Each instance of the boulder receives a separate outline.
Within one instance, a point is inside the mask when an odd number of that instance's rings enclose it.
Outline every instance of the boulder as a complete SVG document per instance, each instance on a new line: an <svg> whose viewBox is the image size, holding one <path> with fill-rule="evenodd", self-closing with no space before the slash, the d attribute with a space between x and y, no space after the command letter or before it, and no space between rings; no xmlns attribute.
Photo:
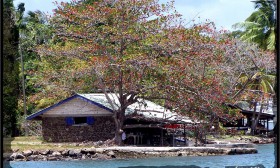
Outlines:
<svg viewBox="0 0 280 168"><path fill-rule="evenodd" d="M19 153L12 153L10 156L10 160L23 159L24 157L25 156Z"/></svg>
<svg viewBox="0 0 280 168"><path fill-rule="evenodd" d="M27 157L28 156L32 155L33 153L33 151L31 150L26 150L22 152L23 155Z"/></svg>
<svg viewBox="0 0 280 168"><path fill-rule="evenodd" d="M26 157L20 153L16 153L16 155L15 159L24 159Z"/></svg>
<svg viewBox="0 0 280 168"><path fill-rule="evenodd" d="M81 155L81 150L79 149L75 149L73 150L69 150L69 156L73 157L77 157L77 156Z"/></svg>
<svg viewBox="0 0 280 168"><path fill-rule="evenodd" d="M64 156L68 156L69 154L69 150L64 150L60 153Z"/></svg>
<svg viewBox="0 0 280 168"><path fill-rule="evenodd" d="M43 155L47 155L50 154L50 150L42 150L44 151L39 151L39 154Z"/></svg>
<svg viewBox="0 0 280 168"><path fill-rule="evenodd" d="M41 161L46 161L47 160L47 156L45 155L39 155L38 154L37 159Z"/></svg>
<svg viewBox="0 0 280 168"><path fill-rule="evenodd" d="M84 160L88 158L87 155L83 154L81 159Z"/></svg>
<svg viewBox="0 0 280 168"><path fill-rule="evenodd" d="M96 146L100 146L104 144L104 142L102 141L98 141L93 144Z"/></svg>
<svg viewBox="0 0 280 168"><path fill-rule="evenodd" d="M57 151L54 151L52 154L52 156L61 156L61 153Z"/></svg>
<svg viewBox="0 0 280 168"><path fill-rule="evenodd" d="M96 153L95 157L97 157L99 159L105 159L103 160L111 159L111 157L107 155L98 153Z"/></svg>
<svg viewBox="0 0 280 168"><path fill-rule="evenodd" d="M93 147L89 148L85 148L81 150L81 153L85 154L90 153L91 154L95 154L96 153L96 149Z"/></svg>
<svg viewBox="0 0 280 168"><path fill-rule="evenodd" d="M37 150L33 150L32 156L33 155L39 155L41 153Z"/></svg>
<svg viewBox="0 0 280 168"><path fill-rule="evenodd" d="M116 158L115 153L112 151L110 151L106 154L112 158Z"/></svg>
<svg viewBox="0 0 280 168"><path fill-rule="evenodd" d="M103 153L104 151L104 149L100 148L96 148L95 151L96 149L96 153Z"/></svg>
<svg viewBox="0 0 280 168"><path fill-rule="evenodd" d="M49 161L55 161L59 160L57 157L53 156L49 157L46 159Z"/></svg>
<svg viewBox="0 0 280 168"><path fill-rule="evenodd" d="M36 161L37 160L37 156L36 155L32 155L27 157L27 161Z"/></svg>

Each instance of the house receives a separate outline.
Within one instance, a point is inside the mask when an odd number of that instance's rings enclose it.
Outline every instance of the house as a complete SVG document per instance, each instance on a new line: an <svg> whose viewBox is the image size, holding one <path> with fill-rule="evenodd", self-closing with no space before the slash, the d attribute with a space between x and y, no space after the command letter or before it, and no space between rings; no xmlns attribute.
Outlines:
<svg viewBox="0 0 280 168"><path fill-rule="evenodd" d="M229 105L230 108L235 109L239 109L243 115L245 117L240 119L237 122L237 124L226 123L224 126L228 128L235 128L238 130L246 130L244 131L251 130L248 128L251 128L254 111L253 107L250 107L249 103L245 101L238 101L233 105ZM256 110L255 117L257 118L258 115L260 115L258 123L256 129L257 132L255 133L259 134L266 133L272 130L273 130L274 126L273 123L272 123L275 116L273 110L273 105L272 101L270 101L267 108L264 108L260 113L260 105L258 105L256 106Z"/></svg>
<svg viewBox="0 0 280 168"><path fill-rule="evenodd" d="M113 118L113 111L104 94L98 94L76 94L40 111L37 112L27 117L27 120L42 120L42 131L43 139L50 142L72 142L95 141L111 139L114 137L115 129L115 124ZM168 131L174 129L170 128L175 125L186 125L194 123L189 118L181 116L159 105L147 100L142 100L129 106L128 107L125 112L126 118L124 124L124 130L126 134L126 143L131 144L138 144L163 145L164 136L169 136ZM116 107L118 104L116 94L109 94L112 100L114 100ZM161 143L155 141L154 139L161 140Z"/></svg>

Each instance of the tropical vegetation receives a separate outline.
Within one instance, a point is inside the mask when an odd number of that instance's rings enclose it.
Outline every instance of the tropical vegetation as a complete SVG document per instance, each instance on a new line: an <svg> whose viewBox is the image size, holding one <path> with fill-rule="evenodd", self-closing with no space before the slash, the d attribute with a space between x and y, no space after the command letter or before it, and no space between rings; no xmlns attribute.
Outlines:
<svg viewBox="0 0 280 168"><path fill-rule="evenodd" d="M258 44L259 47L265 50L275 50L275 35L276 29L275 31L276 23L276 1L266 0L256 0L258 1L254 1L256 11L251 14L244 22L239 22L232 26L235 28L240 30L237 31L233 33L237 35L237 37L238 37L247 42L252 42Z"/></svg>
<svg viewBox="0 0 280 168"><path fill-rule="evenodd" d="M189 116L192 120L205 121L210 125L220 122L221 117L225 121L234 120L242 116L238 111L231 111L227 108L226 103L233 103L249 95L247 90L260 90L266 93L272 93L275 68L274 56L272 52L259 49L255 44L242 42L237 37L244 39L246 30L233 38L230 32L216 30L213 22L207 22L191 26L186 28L180 14L176 12L172 2L160 5L156 0L144 0L134 1L128 0L118 1L106 0L100 1L88 0L86 1L74 1L58 4L53 16L48 16L40 11L30 11L24 16L24 5L20 4L17 10L11 5L12 1L7 1L10 10L4 18L14 28L3 27L6 35L4 39L4 47L9 47L10 54L5 54L4 95L5 113L4 127L8 130L5 134L14 136L18 134L11 132L16 130L23 134L25 116L35 112L75 93L103 92L113 108L116 127L115 142L120 145L125 109L131 104L144 98L154 101L181 114ZM110 97L111 92L118 94L119 104L112 101ZM19 64L19 55L18 51L22 52L23 64ZM263 1L258 8L264 12L266 6L262 6ZM25 85L23 89L19 79L23 79ZM25 90L26 106L24 106L23 95ZM266 49L271 44L266 40ZM256 19L256 14L252 15L251 19ZM29 125L30 129L38 127ZM264 29L273 32L268 27ZM260 22L267 23L259 18ZM209 125L204 125L206 130ZM12 44L7 42L16 41ZM22 113L26 109L26 114Z"/></svg>

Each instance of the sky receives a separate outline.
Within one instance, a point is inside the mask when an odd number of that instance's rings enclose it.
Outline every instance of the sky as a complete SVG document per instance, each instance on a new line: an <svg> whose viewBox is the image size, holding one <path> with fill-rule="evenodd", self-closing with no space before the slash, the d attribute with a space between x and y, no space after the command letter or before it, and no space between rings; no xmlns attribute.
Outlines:
<svg viewBox="0 0 280 168"><path fill-rule="evenodd" d="M232 31L232 25L238 22L244 21L254 10L254 5L252 0L175 0L175 8L182 16L187 22L191 22L193 19L197 22L203 22L207 19L215 23L217 29L219 30L223 29ZM26 11L31 11L40 10L48 14L52 14L52 10L57 7L53 4L54 0L14 0L15 8L21 2L25 3L25 7ZM160 3L165 3L171 0L159 0ZM66 2L71 0L55 0L60 3L61 1Z"/></svg>

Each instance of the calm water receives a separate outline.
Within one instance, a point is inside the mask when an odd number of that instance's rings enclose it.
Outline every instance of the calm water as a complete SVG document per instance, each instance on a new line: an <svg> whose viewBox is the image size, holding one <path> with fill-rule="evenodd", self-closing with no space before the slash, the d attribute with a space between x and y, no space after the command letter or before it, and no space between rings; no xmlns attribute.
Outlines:
<svg viewBox="0 0 280 168"><path fill-rule="evenodd" d="M249 166L264 165L258 168L266 167L264 168L273 168L275 163L274 148L274 144L266 144L257 146L258 152L257 154L234 155L218 156L203 156L195 157L191 156L185 157L178 157L158 158L140 159L118 160L94 161L39 161L17 162L10 162L9 165L11 166L4 166L5 168L9 167L16 168L70 168L178 168L176 167L183 168L223 168L226 166Z"/></svg>

